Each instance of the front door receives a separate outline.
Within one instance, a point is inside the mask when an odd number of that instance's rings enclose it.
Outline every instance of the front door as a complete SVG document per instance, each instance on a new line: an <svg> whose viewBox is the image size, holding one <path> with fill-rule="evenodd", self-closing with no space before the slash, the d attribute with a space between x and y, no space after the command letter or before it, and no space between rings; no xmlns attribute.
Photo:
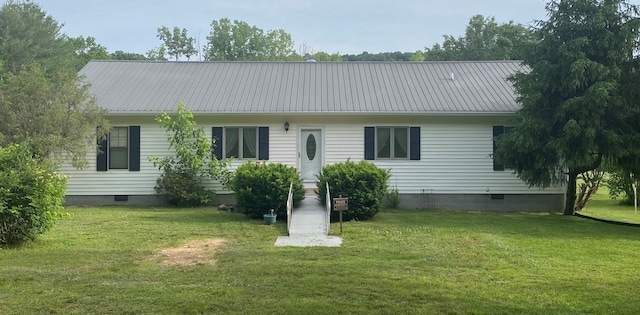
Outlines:
<svg viewBox="0 0 640 315"><path fill-rule="evenodd" d="M301 132L301 149L300 153L301 161L301 174L305 183L311 183L316 181L316 175L320 173L322 166L323 157L322 154L322 131L318 129L303 129Z"/></svg>

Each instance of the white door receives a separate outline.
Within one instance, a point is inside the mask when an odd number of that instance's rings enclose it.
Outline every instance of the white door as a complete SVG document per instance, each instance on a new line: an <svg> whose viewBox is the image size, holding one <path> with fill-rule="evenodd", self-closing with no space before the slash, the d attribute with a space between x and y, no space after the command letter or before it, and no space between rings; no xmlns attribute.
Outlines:
<svg viewBox="0 0 640 315"><path fill-rule="evenodd" d="M323 142L321 137L323 131L316 129L311 130L307 129L303 129L301 132L301 149L300 153L301 161L301 172L304 182L316 182L316 175L320 173L322 166L322 162L323 158L322 153L322 146Z"/></svg>

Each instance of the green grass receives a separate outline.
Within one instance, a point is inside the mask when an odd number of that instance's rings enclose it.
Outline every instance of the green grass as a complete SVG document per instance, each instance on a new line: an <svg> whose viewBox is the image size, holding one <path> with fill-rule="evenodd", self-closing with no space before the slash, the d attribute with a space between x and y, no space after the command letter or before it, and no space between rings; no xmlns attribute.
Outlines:
<svg viewBox="0 0 640 315"><path fill-rule="evenodd" d="M600 187L597 194L594 195L587 205L581 212L583 214L598 218L606 219L623 222L636 223L640 224L640 210L636 213L634 206L624 205L620 204L619 201L609 199L608 191L606 187Z"/></svg>
<svg viewBox="0 0 640 315"><path fill-rule="evenodd" d="M344 223L343 246L339 248L276 248L273 244L277 236L285 234L286 226L281 222L270 226L237 214L204 209L130 208L105 207L101 208L70 208L71 217L63 219L50 231L34 242L21 247L0 250L0 314L611 314L636 314L640 308L637 289L640 282L640 229L551 214L514 214L434 211L384 211L370 221ZM222 238L229 240L214 255L219 260L215 266L204 264L187 267L164 267L151 257L161 249L179 245L189 239Z"/></svg>

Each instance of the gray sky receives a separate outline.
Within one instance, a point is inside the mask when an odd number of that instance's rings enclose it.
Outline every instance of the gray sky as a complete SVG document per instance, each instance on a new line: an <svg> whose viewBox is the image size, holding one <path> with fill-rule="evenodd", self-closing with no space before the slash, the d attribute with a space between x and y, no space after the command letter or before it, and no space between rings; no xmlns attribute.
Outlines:
<svg viewBox="0 0 640 315"><path fill-rule="evenodd" d="M63 30L70 36L93 36L111 52L118 50L143 53L161 44L156 35L159 26L187 28L190 36L199 39L201 47L205 45L211 22L225 17L234 20L241 20L265 30L281 28L292 35L296 51L304 42L311 50L345 54L358 54L364 51L372 53L396 51L410 52L425 48L442 41L442 34L461 36L472 15L494 16L499 23L512 21L528 25L535 20L546 19L545 0L342 0L188 0L179 1L158 0L35 0L42 8L64 26Z"/></svg>

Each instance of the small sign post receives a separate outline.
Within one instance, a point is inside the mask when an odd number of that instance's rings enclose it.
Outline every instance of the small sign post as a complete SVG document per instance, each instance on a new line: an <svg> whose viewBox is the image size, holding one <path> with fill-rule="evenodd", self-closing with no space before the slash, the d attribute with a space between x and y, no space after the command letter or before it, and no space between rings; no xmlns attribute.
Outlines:
<svg viewBox="0 0 640 315"><path fill-rule="evenodd" d="M348 198L343 198L340 194L339 198L333 198L333 210L335 211L339 211L340 229L340 230L341 235L343 231L342 224L342 211L347 211L348 209Z"/></svg>

